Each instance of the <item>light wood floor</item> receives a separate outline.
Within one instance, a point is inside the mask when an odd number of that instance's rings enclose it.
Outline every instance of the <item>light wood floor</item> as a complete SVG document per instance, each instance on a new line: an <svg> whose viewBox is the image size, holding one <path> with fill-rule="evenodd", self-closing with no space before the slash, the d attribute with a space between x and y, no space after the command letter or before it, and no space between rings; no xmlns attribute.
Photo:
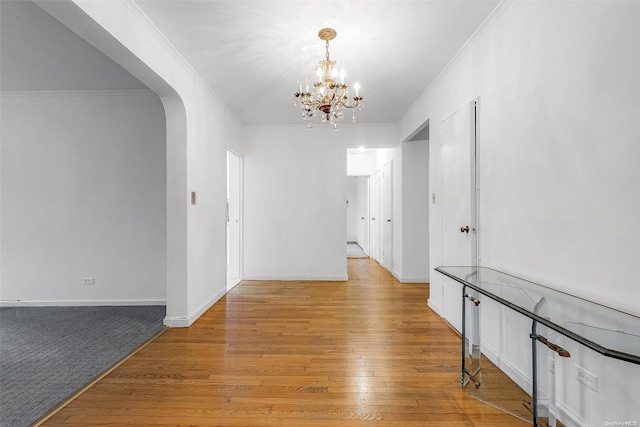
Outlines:
<svg viewBox="0 0 640 427"><path fill-rule="evenodd" d="M460 337L427 307L428 284L401 284L375 262L368 259L349 259L348 265L349 282L242 282L189 328L168 330L45 422L46 426L68 425L239 426L503 426L513 427L530 425L469 397L469 390L460 388ZM525 393L507 383L497 391L518 407Z"/></svg>

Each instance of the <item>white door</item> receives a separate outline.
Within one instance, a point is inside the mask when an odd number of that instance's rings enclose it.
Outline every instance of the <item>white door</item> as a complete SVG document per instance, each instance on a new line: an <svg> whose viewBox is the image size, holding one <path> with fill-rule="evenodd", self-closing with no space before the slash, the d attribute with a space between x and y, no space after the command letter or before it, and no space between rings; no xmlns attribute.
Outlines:
<svg viewBox="0 0 640 427"><path fill-rule="evenodd" d="M241 188L241 160L239 156L231 151L227 150L227 290L231 289L239 282L241 277L240 270L240 216L241 206L240 202L241 198L240 194Z"/></svg>
<svg viewBox="0 0 640 427"><path fill-rule="evenodd" d="M370 217L369 208L370 210L369 201L369 185L370 179L367 175L359 177L358 192L360 199L357 220L359 223L359 240L358 242L362 248L364 253L368 255L371 254L369 240L370 238L369 233Z"/></svg>
<svg viewBox="0 0 640 427"><path fill-rule="evenodd" d="M475 112L476 100L443 120L441 127L442 180L442 225L441 230L443 266L464 266L477 264L477 233L475 207L475 155L476 133ZM461 286L448 278L443 285L443 315L456 329L461 330Z"/></svg>
<svg viewBox="0 0 640 427"><path fill-rule="evenodd" d="M382 234L381 238L382 246L382 258L381 263L383 267L390 271L392 270L392 249L393 245L392 238L392 211L393 205L392 182L392 163L391 161L383 166L382 175L382 198L381 203L382 207L381 214L381 222Z"/></svg>
<svg viewBox="0 0 640 427"><path fill-rule="evenodd" d="M370 246L371 252L370 256L379 263L381 259L381 208L381 178L382 172L379 170L370 176L370 201L371 205L370 212Z"/></svg>

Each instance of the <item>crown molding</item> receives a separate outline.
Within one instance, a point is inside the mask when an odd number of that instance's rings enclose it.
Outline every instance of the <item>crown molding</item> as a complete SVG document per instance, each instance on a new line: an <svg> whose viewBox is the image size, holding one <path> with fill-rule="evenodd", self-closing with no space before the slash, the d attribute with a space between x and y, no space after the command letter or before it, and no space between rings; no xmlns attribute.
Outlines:
<svg viewBox="0 0 640 427"><path fill-rule="evenodd" d="M150 89L144 89L124 90L120 89L116 90L34 90L29 91L25 90L15 91L0 91L0 97L70 97L93 96L157 96L157 94Z"/></svg>
<svg viewBox="0 0 640 427"><path fill-rule="evenodd" d="M445 66L422 93L403 114L398 123L402 123L409 111L422 102L422 101L449 72L453 68L457 65L478 42L482 37L493 25L506 10L510 7L514 0L502 0L494 9L481 24L449 62Z"/></svg>
<svg viewBox="0 0 640 427"><path fill-rule="evenodd" d="M174 59L181 67L185 71L195 80L206 89L210 95L229 115L235 119L238 124L245 125L240 120L229 108L212 88L208 84L204 79L160 30L134 0L121 0L122 3L143 26L163 47Z"/></svg>

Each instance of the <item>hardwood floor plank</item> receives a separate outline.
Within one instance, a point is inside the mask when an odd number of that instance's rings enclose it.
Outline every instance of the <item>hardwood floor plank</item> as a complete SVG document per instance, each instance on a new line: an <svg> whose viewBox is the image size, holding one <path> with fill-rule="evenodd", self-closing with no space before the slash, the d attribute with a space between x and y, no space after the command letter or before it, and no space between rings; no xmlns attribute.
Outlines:
<svg viewBox="0 0 640 427"><path fill-rule="evenodd" d="M45 422L45 426L180 426L328 426L447 426L460 427L519 426L528 424L470 397L469 390L460 388L460 337L441 319L426 306L429 289L427 284L402 284L374 261L367 259L348 259L349 282L280 282L260 281L242 282L205 313L192 327L167 331ZM486 392L502 396L507 404L517 406L526 395L506 379L505 387L490 385Z"/></svg>

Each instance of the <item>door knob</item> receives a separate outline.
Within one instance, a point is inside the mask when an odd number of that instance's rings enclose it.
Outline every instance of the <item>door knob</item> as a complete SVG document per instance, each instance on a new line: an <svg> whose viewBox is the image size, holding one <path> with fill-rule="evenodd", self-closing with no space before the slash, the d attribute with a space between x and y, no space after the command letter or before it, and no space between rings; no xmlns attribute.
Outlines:
<svg viewBox="0 0 640 427"><path fill-rule="evenodd" d="M469 226L467 225L468 226L464 226L460 228L460 231L463 232L469 233Z"/></svg>

